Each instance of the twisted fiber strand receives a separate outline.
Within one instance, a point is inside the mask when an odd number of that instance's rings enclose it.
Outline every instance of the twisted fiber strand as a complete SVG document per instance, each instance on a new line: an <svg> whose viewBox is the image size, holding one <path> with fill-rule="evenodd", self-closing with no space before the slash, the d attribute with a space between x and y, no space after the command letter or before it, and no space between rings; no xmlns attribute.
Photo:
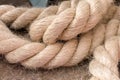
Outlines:
<svg viewBox="0 0 120 80"><path fill-rule="evenodd" d="M68 60L66 62L72 57L73 53L76 49L78 43L77 39L74 39L69 41L63 45L63 43L58 43L46 46L46 48L44 44L32 42L27 41L21 38L19 38L12 34L5 25L1 22L0 27L0 31L2 34L0 36L0 52L1 54L5 54L6 55L6 59L11 63L15 63L19 62L23 65L27 67L33 68L44 67L42 68L46 67L44 65L46 64L59 53L59 55L63 57L63 56L66 55L66 51L68 55L69 54L64 60L66 59ZM90 34L87 34L86 37L90 37L88 35ZM60 57L58 56L57 56L58 58ZM64 63L66 61L62 62ZM58 67L58 62L57 65ZM2 35L3 34L5 35ZM61 58L60 59L61 61Z"/></svg>
<svg viewBox="0 0 120 80"><path fill-rule="evenodd" d="M72 13L69 9L63 12L65 13L60 12L62 13L57 16L58 17L54 16L51 16L35 22L36 23L31 24L30 29L30 33L29 31L30 36L33 41L37 41L41 40L42 37L43 39L43 41L48 44L53 43L62 38L63 31L65 30L67 23L71 22L71 21L73 17L69 16L70 15L74 15L74 13ZM69 36L69 39L67 40L74 38L72 37L70 38L70 36L75 36L79 34L78 33L82 30L79 30L83 28L80 26L84 26L83 27L85 26L83 25L87 23L85 21L81 22L81 21L86 18L83 18L85 15L89 13L90 12L86 12L87 10L85 6L87 6L84 2L83 0L83 2L81 1L82 2L78 4L79 8L78 7L78 12L76 10L76 14L78 13L78 16L76 15L76 20L75 17L73 23L71 23L71 29L67 32L71 32L66 35L67 37L68 35L67 39ZM49 24L50 26L51 22L54 22L54 20L56 24L50 27ZM82 6L85 9L81 9ZM61 22L61 17L63 17L63 18ZM84 13L82 14L79 13ZM63 38L62 40L64 40ZM82 10L79 10L80 9ZM115 10L114 11L115 13ZM61 24L58 24L59 23ZM55 27L56 26L58 27Z"/></svg>
<svg viewBox="0 0 120 80"><path fill-rule="evenodd" d="M44 35L48 27L51 23L56 17L57 16L50 16L45 18L44 18L40 20L36 21L32 24L31 25L29 31L30 39L31 37L32 41L40 41L43 37L43 42L44 40L45 35L44 37ZM118 18L117 14L119 13L117 12L116 11L118 7L114 6L111 6L109 9L109 11L106 15L104 19L103 18L102 23L106 23L111 19L112 19L113 16L117 16L114 18ZM57 30L53 32L55 33L59 32L57 31ZM68 12L66 9L66 14ZM61 14L60 18L62 16ZM72 34L74 34L73 32Z"/></svg>
<svg viewBox="0 0 120 80"><path fill-rule="evenodd" d="M42 43L32 42L26 40L18 37L12 34L6 26L1 22L0 23L0 34L1 32L0 39L0 53L5 55L6 59L11 63L20 63L24 66L28 68L36 68L40 67L49 69L58 67L63 66L72 66L77 64L85 58L88 54L90 50L92 51L96 47L101 44L104 40L105 34L105 32L107 32L106 34L110 32L111 32L111 28L113 31L113 27L116 28L118 28L118 25L119 21L114 19L115 20L110 21L107 26L110 26L106 28L107 29L109 30L105 31L105 26L104 24L101 24L92 31L89 32L81 36L80 39L78 39L76 38L66 42L67 43L62 43L58 42L54 44L50 45L46 45ZM107 36L116 35L118 33L115 28L114 31L110 34L105 36ZM5 35L2 35L3 34Z"/></svg>
<svg viewBox="0 0 120 80"><path fill-rule="evenodd" d="M85 32L86 32L91 29L100 21L107 11L107 10L109 7L112 1L113 2L112 0L91 0L93 1L89 0L80 0L76 8L67 8L63 11L60 13L55 15L55 13L52 15L54 15L57 17L51 21L51 24L49 21L48 23L50 23L50 25L48 25L48 27L43 37L44 42L48 44L55 43L55 42L59 37L62 40L69 40L73 38L79 34ZM31 12L26 12L18 17L12 24L12 27L16 29L17 29L21 28L30 23L35 19L36 20L37 14L40 15L43 13L40 14L41 10L39 8L38 13L32 10L27 10ZM34 14L32 13L36 14L36 16L31 17L27 17L30 15L30 16ZM25 17L25 13L27 13L26 15ZM4 21L3 19L5 18L1 19ZM59 13L59 8L58 11ZM47 16L49 17L48 14ZM34 21L33 23L35 24ZM75 0L71 0L73 1ZM68 5L67 7L69 7ZM55 8L54 10L56 10ZM2 16L4 16L3 14ZM28 19L30 18L30 20ZM46 23L47 25L47 21ZM71 3L72 5L72 2Z"/></svg>
<svg viewBox="0 0 120 80"><path fill-rule="evenodd" d="M119 24L115 24L118 26L119 26L119 27L115 27L114 24L110 25L112 26L108 28L110 29L105 28L107 29L107 33L106 36L108 37L106 37L104 45L99 46L95 49L94 54L94 58L91 62L89 66L89 69L93 76L92 76L90 80L120 80L118 72L118 68L117 67L119 61L120 55L119 53L120 37L119 38L120 33L120 21ZM119 16L120 12L120 10L119 12L120 7L114 17L120 19ZM118 36L114 36L117 34ZM109 33L108 31L109 29ZM117 30L117 33L116 32Z"/></svg>
<svg viewBox="0 0 120 80"><path fill-rule="evenodd" d="M7 12L8 11L9 11L15 8L14 6L8 5L1 5L0 8L0 16Z"/></svg>
<svg viewBox="0 0 120 80"><path fill-rule="evenodd" d="M114 37L113 37L109 39L106 41L105 40L105 44L100 46L95 49L94 54L94 58L90 64L89 69L93 76L92 77L90 80L120 80L118 72L118 68L117 67L119 60L120 56L119 52L120 44L120 37L118 36Z"/></svg>
<svg viewBox="0 0 120 80"><path fill-rule="evenodd" d="M30 24L30 22L24 22L28 20L30 21L31 19L31 22L35 20L37 20L41 19L45 17L53 15L58 14L66 9L70 7L70 1L66 1L62 2L59 6L59 9L58 6L51 6L43 9L41 8L37 8L38 9L41 11L37 11L36 8L34 8L32 9L33 10L29 9L25 11L24 12L19 10L19 7L14 9L15 10L11 10L7 12L1 16L1 20L7 24L14 23L10 26L16 28L21 28L26 27L27 24ZM29 18L31 15L35 15L34 13L36 13L36 15L35 17ZM3 5L1 6L5 6L6 8L9 6ZM11 20L12 17L14 17L14 21L13 19ZM75 0L71 1L71 3L75 2L73 1ZM19 14L20 15L16 14L17 13L20 12ZM26 16L26 19L23 18ZM73 4L71 5L76 5L74 4ZM25 9L23 8L22 8L23 10ZM37 19L36 18L37 16ZM23 23L25 24L22 24ZM20 25L21 24L23 25Z"/></svg>
<svg viewBox="0 0 120 80"><path fill-rule="evenodd" d="M117 30L116 30L118 27L119 21L115 19L111 20L107 26L110 26L108 27L107 27L107 31L105 29L105 25L102 25L102 24L97 27L92 31L87 33L88 34L83 35L79 41L78 45L77 46L79 47L73 48L78 50L75 51L70 48L70 46L69 44L67 48L66 46L66 50L70 51L68 50L70 50L72 54L71 53L71 56L69 52L64 52L62 51L56 55L54 59L49 62L45 67L53 68L61 66L70 66L78 64L80 62L88 55L89 51L92 52L94 49L95 48L99 45L102 44L103 40L104 42L104 37L106 36L108 38L110 36L116 35L117 34ZM111 29L112 31L114 27L115 28L114 30L116 31L111 32ZM106 35L105 36L105 31L106 31ZM112 32L111 33L111 34L108 33ZM72 43L71 45L73 45ZM72 55L72 59L71 57Z"/></svg>
<svg viewBox="0 0 120 80"><path fill-rule="evenodd" d="M22 23L22 19L21 18L25 19L24 18L24 17L25 16L20 17L20 20L19 19L19 15L20 16L22 15L20 14L25 15L27 16L28 18L29 16L26 15L28 14L29 14L29 11L34 12L36 12L36 8L35 10L28 10L28 12L25 10L24 12L24 8L21 8L20 6L20 10L18 6L18 8L14 8L12 11L11 8L8 7L13 7L15 6L7 5L1 5L0 10L1 8L1 13L0 17L1 15L1 20L5 22L7 24L13 23L18 17L18 23L17 23L16 22L16 26L17 24L20 25L19 24L20 21ZM70 1L64 1L59 5L59 9L58 6L51 6L47 8L44 9L42 13L41 11L40 13L37 18L37 19L41 19L48 16L58 14L68 8L70 8ZM80 1L78 0L72 0L71 3L71 7L73 5L74 6L78 5L75 3ZM26 25L25 23L22 27L25 27ZM30 15L34 15L36 14L32 14L30 13ZM13 16L14 18L11 20L11 19ZM34 18L31 20L34 21ZM21 26L18 26L19 27L17 28L21 27ZM40 7L39 9L41 9ZM17 13L19 14L16 14ZM24 21L23 22L24 24Z"/></svg>
<svg viewBox="0 0 120 80"><path fill-rule="evenodd" d="M80 1L77 6L76 9L76 11L72 9L68 9L62 12L54 19L53 20L52 22L50 19L51 23L52 24L48 25L48 27L43 36L43 41L48 44L49 44L53 43L57 41L57 39L66 40L72 39L73 38L79 34L80 33L84 32L84 28L87 29L89 29L87 30L85 31L89 31L88 30L91 29L91 27L95 26L102 17L102 16L99 11L100 10L99 7L100 2L95 0L96 1L91 2L93 1L88 2L90 1ZM90 11L89 11L91 7L95 8L94 11L95 9L95 14L92 10ZM105 11L103 11L104 14L105 12L106 11L108 10L106 8ZM96 15L96 16L93 17L92 14ZM93 20L94 22L94 23L92 22ZM88 15L90 15L91 13L91 16ZM33 26L35 25L30 25ZM95 7L96 5L96 9ZM61 18L62 16L62 20ZM86 24L86 28L85 26ZM87 24L88 23L90 24Z"/></svg>

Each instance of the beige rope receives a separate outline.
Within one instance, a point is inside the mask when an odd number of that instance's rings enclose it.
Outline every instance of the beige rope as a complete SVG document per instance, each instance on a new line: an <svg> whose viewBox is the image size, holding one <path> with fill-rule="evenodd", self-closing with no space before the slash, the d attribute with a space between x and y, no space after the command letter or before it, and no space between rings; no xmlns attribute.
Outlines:
<svg viewBox="0 0 120 80"><path fill-rule="evenodd" d="M119 59L120 57L119 50L120 46L119 48L120 44L120 36L119 38L120 32L120 21L119 23L119 24L118 24L114 22L114 24L112 24L111 20L108 25L110 27L105 28L107 29L106 32L107 32L106 37L107 35L104 45L99 46L95 49L94 54L94 58L91 62L89 66L90 74L91 72L92 76L90 80L120 80L117 66L118 66ZM120 20L120 7L117 11L117 12L114 17ZM119 36L114 36L117 34ZM115 27L115 25L117 26L119 27ZM111 25L110 23L111 21Z"/></svg>
<svg viewBox="0 0 120 80"><path fill-rule="evenodd" d="M31 23L33 24L30 25L34 25L36 21L36 19L37 17L37 20L45 17L47 18L48 15L49 19L51 15L55 15L55 19L54 17L53 20L50 20L51 22L45 22L50 24L46 27L48 27L44 34L43 38L44 42L48 44L55 43L57 39L64 40L69 40L76 37L78 34L86 32L94 27L102 18L106 13L108 8L110 7L111 2L113 2L113 0L79 0L75 0L77 1L72 0L71 2L71 6L70 8L70 3L69 1L65 2L62 3L58 9L57 6L56 6L48 7L47 10L45 8L44 10L39 8L34 8L28 9L28 10L24 12L24 10L18 14L13 18L16 20L10 19L16 12L21 11L17 8L16 8L12 10L13 13L11 13L11 12L11 10L5 13L1 16L1 20L8 24L12 23L11 27L17 29L22 28L26 26ZM75 3L78 1L78 5ZM9 13L10 13L12 14L10 16ZM35 22L32 23L32 21L33 21ZM9 19L6 18L8 17ZM75 6L76 4L76 8ZM54 9L52 8L54 7ZM65 5L66 4L68 5ZM11 20L13 21L10 21Z"/></svg>
<svg viewBox="0 0 120 80"><path fill-rule="evenodd" d="M107 40L104 45L97 47L94 52L94 58L90 64L89 69L93 76L92 77L90 80L120 80L118 72L118 68L117 67L119 60L119 54L120 38L118 35L117 37L113 37Z"/></svg>
<svg viewBox="0 0 120 80"><path fill-rule="evenodd" d="M47 17L43 19L36 21L32 24L31 25L29 31L30 38L34 41L40 41L43 37L43 42L45 37L44 34L46 31L51 22L57 17L55 16L49 16L51 17ZM102 23L107 23L111 18L112 20L112 18L116 11L117 7L115 6L111 6L108 13L107 13L105 17L102 21ZM56 33L59 31L54 31L52 32ZM116 15L117 17L117 12ZM63 23L64 23L64 22L63 21ZM57 28L58 30L58 27ZM60 28L61 28L61 27L60 26ZM59 28L59 30L60 30L60 29ZM74 36L74 33L73 34ZM45 38L45 40L46 40L46 39Z"/></svg>
<svg viewBox="0 0 120 80"><path fill-rule="evenodd" d="M1 32L0 39L0 54L4 54L7 60L11 63L20 63L24 66L30 68L39 68L37 67L45 68L49 69L58 67L63 66L70 66L78 64L81 60L82 61L88 54L90 50L91 52L99 45L104 41L104 37L109 38L109 36L113 36L117 34L118 33L117 28L118 30L119 21L115 19L112 19L108 24L105 31L105 25L103 24L98 25L98 26L89 32L86 32L88 33L82 35L81 37L77 39L77 38L71 40L64 43L58 42L54 44L48 45L46 47L46 45L42 43L32 42L29 41L18 37L12 34L6 26L1 22L0 23L0 34ZM115 30L113 31L111 33L111 30ZM5 35L2 35L3 34Z"/></svg>
<svg viewBox="0 0 120 80"><path fill-rule="evenodd" d="M8 11L12 10L16 7L9 5L1 5L0 8L0 16L7 12Z"/></svg>
<svg viewBox="0 0 120 80"><path fill-rule="evenodd" d="M58 67L63 66L70 66L78 64L81 61L88 55L90 55L89 52L91 53L96 47L103 43L104 39L109 39L109 37L117 35L119 35L120 31L119 24L119 20L113 19L107 25L103 24L99 24L92 30L81 35L80 38L75 38L63 43L64 42L59 42L59 41L53 44L47 45L46 45L43 43L32 42L16 36L6 27L4 23L0 22L0 34L1 32L0 39L0 54L4 54L7 60L11 63L20 63L24 66L28 68L37 68L42 67L40 68L45 68L49 69ZM66 24L67 26L67 22L69 22L73 20L71 19L75 17L73 16L67 16L70 15L75 15L75 9L71 8L70 8L61 12L57 15L54 15L43 18L39 16L40 19L36 19L36 21L35 22L40 20L41 21L40 24L42 24L44 28L41 28L43 31L41 35L42 36L47 28L48 31L48 28L52 29L51 27L47 27L50 25L50 26L55 22L54 26L55 25L57 25L56 22L57 20L59 23L59 19L60 21L63 26L61 27L59 24L57 28L55 27L51 32L55 31L56 32L55 35L60 33L59 31L61 31L62 33L63 27L64 29ZM27 8L15 8L17 13L18 13L14 19L18 18L17 17L17 15L22 15L27 19L25 15L23 15L22 11L27 13L30 14L34 11L32 10L39 10L37 11L47 13L42 10L44 9L34 8L29 9ZM80 1L77 6L76 11L80 3L87 3L83 1ZM118 11L115 16L115 19L117 15L118 17L119 12L120 11ZM58 18L63 17L63 19L62 21ZM32 16L28 18L32 18L31 19L36 16ZM27 24L31 22L28 19ZM26 10L30 11L28 12L24 11ZM48 23L46 21L52 21ZM44 26L45 22L48 26L45 25ZM3 17L4 14L1 12ZM54 43L56 41L54 40L53 40ZM62 8L59 10L63 10ZM43 15L42 13L39 15ZM64 22L64 18L65 18L65 22ZM8 21L10 20L12 19L8 19ZM50 42L45 41L48 43ZM10 14L13 15L13 13ZM12 21L14 21L13 18ZM57 31L58 29L60 30L58 31ZM66 23L64 24L62 23ZM52 42L52 40L50 41ZM22 18L21 19L22 21ZM5 35L2 35L3 34ZM51 37L51 34L50 35Z"/></svg>

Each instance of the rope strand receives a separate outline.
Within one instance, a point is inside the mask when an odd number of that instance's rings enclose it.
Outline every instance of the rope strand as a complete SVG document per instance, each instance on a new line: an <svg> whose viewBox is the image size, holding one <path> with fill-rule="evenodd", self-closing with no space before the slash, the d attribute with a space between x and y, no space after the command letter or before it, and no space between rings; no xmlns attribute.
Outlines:
<svg viewBox="0 0 120 80"><path fill-rule="evenodd" d="M78 34L83 33L84 33L90 30L98 24L103 17L107 12L108 9L113 1L111 0L80 0L77 5L73 0L71 2L71 7L68 5L70 5L68 1L64 3L64 1L57 9L57 6L49 7L45 9L35 8L28 9L28 10L24 12L20 15L14 18L15 19L14 23L12 19L12 21L7 21L9 22L13 22L11 26L11 28L18 29L23 28L30 24L31 22L31 26L33 24L35 24L36 20L42 19L46 17L51 17L49 16L54 15L57 17L46 27L48 27L43 37L44 37L44 42L48 44L56 43L57 39L64 40L69 40L76 37ZM4 20L11 20L9 19L3 19L8 17L3 16L9 13L8 12L10 13L10 11L6 12L8 13L3 14L1 20L5 22L8 22ZM58 32L59 33L52 32L54 31ZM65 4L69 4L65 6L64 6ZM17 11L13 11L14 13ZM47 25L47 22L46 23ZM62 27L63 26L65 27ZM59 28L60 27L62 28Z"/></svg>
<svg viewBox="0 0 120 80"><path fill-rule="evenodd" d="M24 66L28 68L40 68L38 67L50 69L62 66L72 66L77 64L83 60L86 56L90 55L89 52L93 52L94 49L98 46L103 43L104 39L104 37L109 38L109 36L114 36L118 34L116 33L120 33L116 30L119 28L119 21L115 19L112 19L105 28L105 25L103 24L98 25L97 27L90 31L85 34L83 34L80 38L76 38L68 41L64 43L58 42L54 44L49 45L45 45L44 43L31 42L27 40L20 38L14 35L9 30L1 21L0 24L0 34L1 32L0 39L0 53L5 55L6 59L11 63L17 63L19 62ZM112 28L115 31L111 32ZM110 33L109 35L107 34ZM5 35L2 35L3 34Z"/></svg>
<svg viewBox="0 0 120 80"><path fill-rule="evenodd" d="M120 30L119 12L120 12L119 8L120 9L119 7L114 17L115 18L116 18L119 20L117 21L114 20L114 24L112 24L112 20L108 23L108 27L106 27L106 37L103 45L98 46L94 51L94 58L91 62L89 66L89 70L92 75L91 79L89 80L120 80L119 76L118 67L117 68L120 56L119 51L120 45L119 40L120 42L120 36L119 38L120 32L119 28ZM117 36L114 35L118 34L117 35Z"/></svg>
<svg viewBox="0 0 120 80"><path fill-rule="evenodd" d="M117 37L113 37L106 41L105 44L105 45L100 46L95 49L94 53L94 57L95 57L90 64L89 69L93 76L92 77L90 80L120 80L119 77L117 65L118 65L119 57L118 58L119 52L119 44L120 46L119 42L120 38L118 35Z"/></svg>

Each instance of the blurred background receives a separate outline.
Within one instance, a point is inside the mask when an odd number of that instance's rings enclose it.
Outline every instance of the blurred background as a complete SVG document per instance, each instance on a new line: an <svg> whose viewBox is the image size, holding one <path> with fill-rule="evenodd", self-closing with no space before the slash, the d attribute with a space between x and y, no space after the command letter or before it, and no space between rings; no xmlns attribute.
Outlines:
<svg viewBox="0 0 120 80"><path fill-rule="evenodd" d="M56 5L60 2L65 0L0 0L0 5L3 4L8 4L18 6L31 6L44 7L51 5L55 5L56 3Z"/></svg>

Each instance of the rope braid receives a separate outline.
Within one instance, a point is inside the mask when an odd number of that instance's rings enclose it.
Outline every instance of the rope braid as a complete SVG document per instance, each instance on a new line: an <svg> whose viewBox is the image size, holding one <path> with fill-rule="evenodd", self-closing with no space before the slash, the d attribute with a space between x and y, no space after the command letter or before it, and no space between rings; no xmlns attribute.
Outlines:
<svg viewBox="0 0 120 80"><path fill-rule="evenodd" d="M52 6L45 9L35 8L27 9L29 8L27 8L23 10L19 10L19 8L15 8L11 10L5 10L4 14L1 15L0 19L7 24L10 24L11 22L11 27L15 29L19 29L25 27L31 23L31 25L33 25L37 22L40 22L37 20L40 20L44 18L48 19L47 21L46 24L50 24L47 27L47 29L44 34L43 39L45 43L50 44L54 43L58 40L56 39L65 40L69 40L76 37L78 34L83 33L88 31L94 27L95 27L97 23L101 20L106 13L111 4L112 2L113 4L113 0L79 0L72 0L71 2L67 1L62 3L61 4L59 7L55 6ZM53 15L54 17L54 18L50 16ZM18 12L18 14L14 14L17 12ZM15 17L12 19L10 18ZM51 22L49 22L50 19ZM51 19L48 18L53 18Z"/></svg>

